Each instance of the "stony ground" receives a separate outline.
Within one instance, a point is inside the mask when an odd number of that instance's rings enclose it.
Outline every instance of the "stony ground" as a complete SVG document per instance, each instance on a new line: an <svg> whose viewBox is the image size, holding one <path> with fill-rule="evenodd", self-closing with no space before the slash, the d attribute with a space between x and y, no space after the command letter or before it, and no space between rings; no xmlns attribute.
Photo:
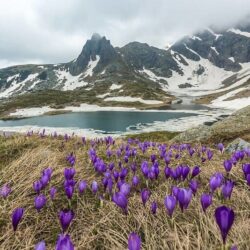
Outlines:
<svg viewBox="0 0 250 250"><path fill-rule="evenodd" d="M236 112L227 118L217 122L211 126L203 125L189 130L185 132L180 134L172 139L172 142L206 142L217 143L225 141L227 142L240 137L246 140L250 140L250 105Z"/></svg>

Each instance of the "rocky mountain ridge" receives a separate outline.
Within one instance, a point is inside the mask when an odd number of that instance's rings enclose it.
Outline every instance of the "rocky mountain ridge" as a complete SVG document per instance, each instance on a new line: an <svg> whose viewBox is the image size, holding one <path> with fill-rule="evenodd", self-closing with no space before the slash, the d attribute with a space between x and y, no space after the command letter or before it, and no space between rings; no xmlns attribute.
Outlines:
<svg viewBox="0 0 250 250"><path fill-rule="evenodd" d="M231 97L243 91L249 90L249 84L245 84L250 78L250 25L243 25L221 31L207 29L190 36L185 37L167 49L161 49L150 46L146 43L132 42L120 48L112 46L111 42L98 34L94 34L91 39L87 41L78 57L71 62L53 65L21 65L0 69L0 98L3 99L29 93L36 93L40 91L52 90L67 91L78 90L84 92L87 96L89 91L102 101L113 102L140 102L146 100L150 105L150 100L155 104L165 104L170 102L176 97L184 95L197 97L228 90L231 95L227 93L227 97ZM233 93L229 91L234 89Z"/></svg>

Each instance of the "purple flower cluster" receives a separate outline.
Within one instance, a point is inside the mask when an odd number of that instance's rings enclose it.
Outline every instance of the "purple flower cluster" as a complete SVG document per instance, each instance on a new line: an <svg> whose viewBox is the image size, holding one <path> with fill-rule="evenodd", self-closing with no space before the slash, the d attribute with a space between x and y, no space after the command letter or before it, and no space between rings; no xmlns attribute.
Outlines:
<svg viewBox="0 0 250 250"><path fill-rule="evenodd" d="M129 205L132 197L141 202L137 205L155 216L163 206L168 216L173 219L178 216L175 211L178 210L185 214L195 196L199 198L201 213L206 215L214 204L215 197L219 199L222 203L230 201L236 184L234 177L231 173L238 165L242 164L243 178L250 187L250 163L243 162L250 157L250 150L237 151L221 163L221 172L214 173L210 176L206 176L207 183L202 182L203 169L213 163L213 158L216 152L206 146L192 146L188 144L176 144L170 145L151 142L141 142L137 140L129 139L127 143L116 145L114 139L110 137L88 141L82 136L80 145L87 150L89 159L88 163L94 172L92 181L88 183L84 180L77 178L78 174L77 169L79 161L73 153L68 154L66 158L67 167L63 171L64 180L60 187L51 186L52 168L47 168L42 171L40 179L33 183L33 188L35 192L34 205L38 212L44 210L50 196L51 202L60 195L60 188L64 191L68 205L67 209L60 208L58 216L62 231L56 242L56 249L74 249L69 233L70 227L75 216L71 203L75 201L75 198L80 199L87 193L100 202L112 201L117 208L125 215L130 214ZM214 213L215 219L221 233L223 243L225 244L227 236L234 222L234 211L230 208L219 204ZM128 250L141 250L141 238L134 232L129 235L128 242ZM23 217L24 208L16 208L12 215L13 230L16 231L19 224ZM161 201L154 197L158 183L166 183L168 190ZM12 191L9 184L4 184L0 189L0 195L6 200ZM220 156L225 157L224 146L221 142L217 146ZM36 244L35 249L46 249L46 243L42 241ZM187 163L186 158L196 159L196 166L191 166ZM65 143L70 140L70 136L64 136ZM201 186L205 187L205 192L200 191ZM39 136L45 137L45 130ZM100 146L102 150L102 155L98 150ZM47 197L45 189L49 190Z"/></svg>

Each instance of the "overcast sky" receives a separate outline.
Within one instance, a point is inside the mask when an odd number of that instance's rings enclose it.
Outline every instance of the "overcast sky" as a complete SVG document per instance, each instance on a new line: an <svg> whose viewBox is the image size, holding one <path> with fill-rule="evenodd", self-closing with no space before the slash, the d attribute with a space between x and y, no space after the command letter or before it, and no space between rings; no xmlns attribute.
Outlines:
<svg viewBox="0 0 250 250"><path fill-rule="evenodd" d="M121 46L131 41L135 41L146 42L151 45L163 48L166 44L171 43L185 35L207 26L215 24L219 26L224 26L237 22L250 13L250 0L0 0L0 67L4 67L15 64L32 63L56 63L69 61L77 57L87 39L95 32L105 35L111 42L115 46Z"/></svg>

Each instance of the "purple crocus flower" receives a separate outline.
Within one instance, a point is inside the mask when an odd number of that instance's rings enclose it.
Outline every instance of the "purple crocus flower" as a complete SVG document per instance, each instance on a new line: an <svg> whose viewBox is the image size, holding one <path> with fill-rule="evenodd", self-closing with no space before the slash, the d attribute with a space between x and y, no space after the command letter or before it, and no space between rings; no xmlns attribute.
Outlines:
<svg viewBox="0 0 250 250"><path fill-rule="evenodd" d="M12 191L9 185L10 184L4 184L0 190L0 196L4 198L5 200L11 192Z"/></svg>
<svg viewBox="0 0 250 250"><path fill-rule="evenodd" d="M127 208L128 202L127 198L123 193L119 192L118 192L114 194L112 198L113 202L124 211L125 214L127 214Z"/></svg>
<svg viewBox="0 0 250 250"><path fill-rule="evenodd" d="M73 178L75 174L76 173L75 168L71 167L73 168L65 168L64 171L64 175L65 179L69 180L73 179Z"/></svg>
<svg viewBox="0 0 250 250"><path fill-rule="evenodd" d="M47 175L42 175L41 179L40 180L40 181L42 185L42 189L46 187L48 184L50 180L50 177Z"/></svg>
<svg viewBox="0 0 250 250"><path fill-rule="evenodd" d="M82 179L79 183L78 188L79 193L82 194L84 194L82 193L86 190L87 186L87 182L83 180Z"/></svg>
<svg viewBox="0 0 250 250"><path fill-rule="evenodd" d="M151 193L149 190L145 189L143 189L141 193L141 197L143 205L145 206L146 202L149 200Z"/></svg>
<svg viewBox="0 0 250 250"><path fill-rule="evenodd" d="M224 184L223 185L221 191L224 198L227 199L227 198L230 199L231 197L232 192L233 190L234 184L235 183L229 180Z"/></svg>
<svg viewBox="0 0 250 250"><path fill-rule="evenodd" d="M119 172L115 170L113 173L114 178L117 183L119 176Z"/></svg>
<svg viewBox="0 0 250 250"><path fill-rule="evenodd" d="M128 196L130 192L131 187L130 186L128 183L123 183L120 188L120 192L124 194L126 196Z"/></svg>
<svg viewBox="0 0 250 250"><path fill-rule="evenodd" d="M230 172L232 168L233 165L231 160L225 160L223 163L224 167L227 172Z"/></svg>
<svg viewBox="0 0 250 250"><path fill-rule="evenodd" d="M235 245L231 247L230 250L238 250L238 247Z"/></svg>
<svg viewBox="0 0 250 250"><path fill-rule="evenodd" d="M216 222L218 225L220 229L221 234L223 242L223 244L225 244L228 233L230 230L233 224L235 215L233 210L225 206L221 206L217 208L216 208L215 212L215 216Z"/></svg>
<svg viewBox="0 0 250 250"><path fill-rule="evenodd" d="M123 180L125 179L128 173L128 169L126 168L122 168L122 169L120 173L120 179Z"/></svg>
<svg viewBox="0 0 250 250"><path fill-rule="evenodd" d="M249 173L246 177L247 183L249 187L250 185L250 175Z"/></svg>
<svg viewBox="0 0 250 250"><path fill-rule="evenodd" d="M47 175L50 181L51 177L53 171L52 168L49 167L49 168L44 169L42 173L43 175Z"/></svg>
<svg viewBox="0 0 250 250"><path fill-rule="evenodd" d="M137 187L140 181L139 177L137 176L133 176L132 181L132 185L136 187L136 185Z"/></svg>
<svg viewBox="0 0 250 250"><path fill-rule="evenodd" d="M47 200L45 195L41 194L37 196L36 196L34 200L34 205L38 212L40 212L40 211L45 205Z"/></svg>
<svg viewBox="0 0 250 250"><path fill-rule="evenodd" d="M129 235L128 242L128 250L140 250L141 248L141 241L140 237L135 233L133 232Z"/></svg>
<svg viewBox="0 0 250 250"><path fill-rule="evenodd" d="M156 180L158 177L160 172L159 167L157 162L155 162L153 167L151 169L154 173Z"/></svg>
<svg viewBox="0 0 250 250"><path fill-rule="evenodd" d="M43 186L40 180L36 181L33 183L33 188L35 192L39 194Z"/></svg>
<svg viewBox="0 0 250 250"><path fill-rule="evenodd" d="M218 150L222 153L224 150L224 145L221 143L220 142L217 146Z"/></svg>
<svg viewBox="0 0 250 250"><path fill-rule="evenodd" d="M183 166L181 170L181 174L184 181L186 179L190 171L190 168L187 166Z"/></svg>
<svg viewBox="0 0 250 250"><path fill-rule="evenodd" d="M192 190L190 189L180 188L178 193L177 197L180 207L183 213L184 210L185 208L186 210L192 198Z"/></svg>
<svg viewBox="0 0 250 250"><path fill-rule="evenodd" d="M164 204L170 217L172 217L173 212L176 206L176 200L174 196L168 195L170 196L166 196L164 202Z"/></svg>
<svg viewBox="0 0 250 250"><path fill-rule="evenodd" d="M50 190L50 197L52 201L55 197L55 193L56 195L57 189L55 187L51 187Z"/></svg>
<svg viewBox="0 0 250 250"><path fill-rule="evenodd" d="M19 223L20 222L22 218L24 213L24 209L22 208L17 208L13 211L12 216L12 220L13 230L16 231Z"/></svg>
<svg viewBox="0 0 250 250"><path fill-rule="evenodd" d="M172 177L172 169L170 167L166 166L164 170L164 173L167 180L171 175Z"/></svg>
<svg viewBox="0 0 250 250"><path fill-rule="evenodd" d="M148 162L146 161L144 161L141 166L141 170L143 174L147 179L148 177L149 171Z"/></svg>
<svg viewBox="0 0 250 250"><path fill-rule="evenodd" d="M152 214L154 214L155 215L157 210L157 206L158 207L156 202L154 202L156 201L152 202L151 206L151 210Z"/></svg>
<svg viewBox="0 0 250 250"><path fill-rule="evenodd" d="M63 232L65 232L67 230L70 224L74 217L74 212L71 210L62 210L61 212L60 210L59 217L60 222Z"/></svg>
<svg viewBox="0 0 250 250"><path fill-rule="evenodd" d="M93 181L91 187L93 193L96 194L98 190L98 183L95 181Z"/></svg>
<svg viewBox="0 0 250 250"><path fill-rule="evenodd" d="M123 180L119 180L117 183L117 187L120 191L121 186L126 182Z"/></svg>
<svg viewBox="0 0 250 250"><path fill-rule="evenodd" d="M221 176L220 173L217 173L210 178L210 183L209 181L211 191L214 192L217 188L221 186L223 178L222 174Z"/></svg>
<svg viewBox="0 0 250 250"><path fill-rule="evenodd" d="M113 186L113 182L112 178L110 178L108 179L107 188L109 193L112 193Z"/></svg>
<svg viewBox="0 0 250 250"><path fill-rule="evenodd" d="M72 243L69 235L60 234L57 240L57 241L56 245L55 250L74 250L74 246L73 243Z"/></svg>
<svg viewBox="0 0 250 250"><path fill-rule="evenodd" d="M108 183L108 179L110 178L105 177L102 179L102 183L104 187L104 190L106 190Z"/></svg>
<svg viewBox="0 0 250 250"><path fill-rule="evenodd" d="M210 150L207 151L207 156L208 160L211 160L213 156L213 152Z"/></svg>
<svg viewBox="0 0 250 250"><path fill-rule="evenodd" d="M197 191L198 187L198 182L196 180L192 180L189 182L189 186L193 193L195 195Z"/></svg>
<svg viewBox="0 0 250 250"><path fill-rule="evenodd" d="M45 241L40 241L42 242L37 243L35 247L35 250L46 250L46 246Z"/></svg>
<svg viewBox="0 0 250 250"><path fill-rule="evenodd" d="M169 164L171 161L171 157L169 156L167 156L164 158L166 165L170 165Z"/></svg>
<svg viewBox="0 0 250 250"><path fill-rule="evenodd" d="M191 147L188 151L190 156L192 157L195 152L196 151L192 148Z"/></svg>
<svg viewBox="0 0 250 250"><path fill-rule="evenodd" d="M155 156L157 155L153 154L149 157L151 158L151 162L154 163L155 162L157 157Z"/></svg>
<svg viewBox="0 0 250 250"><path fill-rule="evenodd" d="M203 211L206 212L206 210L212 203L212 195L208 194L205 194L205 193L201 195L201 199L200 199Z"/></svg>
<svg viewBox="0 0 250 250"><path fill-rule="evenodd" d="M244 163L246 164L242 164L242 169L245 176L246 178L249 173L250 175L250 163Z"/></svg>
<svg viewBox="0 0 250 250"><path fill-rule="evenodd" d="M195 166L193 169L191 174L192 178L193 178L199 174L200 172L201 171L199 166Z"/></svg>
<svg viewBox="0 0 250 250"><path fill-rule="evenodd" d="M66 184L64 188L65 192L66 195L68 199L72 199L74 192L74 185L72 185Z"/></svg>
<svg viewBox="0 0 250 250"><path fill-rule="evenodd" d="M136 172L137 168L136 164L134 163L132 163L130 167L134 174Z"/></svg>
<svg viewBox="0 0 250 250"><path fill-rule="evenodd" d="M175 197L177 197L179 190L179 188L175 186L174 185L171 189L172 193Z"/></svg>

